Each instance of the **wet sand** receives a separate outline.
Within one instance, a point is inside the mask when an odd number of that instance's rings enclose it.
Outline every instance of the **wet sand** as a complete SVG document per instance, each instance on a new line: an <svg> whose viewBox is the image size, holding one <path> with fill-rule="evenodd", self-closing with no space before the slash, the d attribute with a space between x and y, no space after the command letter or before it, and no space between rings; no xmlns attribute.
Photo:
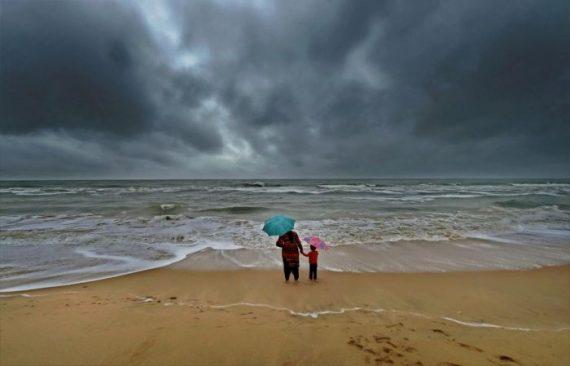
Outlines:
<svg viewBox="0 0 570 366"><path fill-rule="evenodd" d="M85 284L2 295L0 299L0 365L335 365L570 365L570 266L523 271L374 274L339 273L321 271L318 283L309 283L305 267L299 284L284 284L281 272L276 270L190 271L181 265Z"/></svg>

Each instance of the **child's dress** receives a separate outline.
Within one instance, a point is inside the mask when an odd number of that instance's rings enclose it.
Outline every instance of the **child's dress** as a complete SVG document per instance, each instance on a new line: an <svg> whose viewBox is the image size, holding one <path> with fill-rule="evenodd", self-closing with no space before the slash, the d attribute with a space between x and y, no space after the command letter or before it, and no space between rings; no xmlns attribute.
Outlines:
<svg viewBox="0 0 570 366"><path fill-rule="evenodd" d="M311 251L307 254L303 254L309 258L309 279L317 280L317 268L318 258L319 252L316 250L312 251Z"/></svg>

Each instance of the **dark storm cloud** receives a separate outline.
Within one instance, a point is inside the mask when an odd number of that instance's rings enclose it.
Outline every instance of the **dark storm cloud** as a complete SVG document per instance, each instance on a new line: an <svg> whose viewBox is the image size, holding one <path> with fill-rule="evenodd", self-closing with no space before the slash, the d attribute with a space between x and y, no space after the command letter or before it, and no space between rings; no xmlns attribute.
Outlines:
<svg viewBox="0 0 570 366"><path fill-rule="evenodd" d="M569 40L570 26L564 14L568 7L554 4L545 8L540 4L523 9L512 9L503 3L501 8L494 9L500 20L489 14L485 23L481 24L481 17L467 18L463 26L455 31L461 33L463 27L479 28L481 32L466 31L460 42L454 43L454 32L450 32L446 40L452 46L442 49L436 46L441 40L419 35L414 38L422 40L424 45L430 45L438 62L429 66L427 75L411 82L420 84L429 99L418 112L417 135L439 137L443 139L478 140L501 134L531 133L535 139L537 135L550 134L553 139L562 134L568 136L568 102L570 94L567 76L570 60ZM432 34L430 26L423 34ZM514 16L503 21L505 14Z"/></svg>
<svg viewBox="0 0 570 366"><path fill-rule="evenodd" d="M570 60L568 6L565 2L553 3L546 7L536 2L502 3L461 2L383 3L375 2L373 7L342 4L334 10L318 9L306 18L319 15L332 20L333 26L319 27L318 20L313 32L308 32L301 25L288 43L277 43L267 50L268 54L298 55L276 69L266 66L259 71L278 81L266 91L269 96L262 108L251 109L257 94L234 105L235 116L241 116L240 125L255 142L255 135L249 125L259 125L258 121L272 121L276 145L284 155L300 159L307 157L312 160L321 155L325 167L333 172L365 174L369 172L395 174L452 174L458 171L472 175L478 172L506 174L510 171L529 171L529 159L542 174L561 173L549 170L553 164L559 169L568 168L570 130L568 120ZM362 62L375 72L386 75L386 85L376 88L364 80L346 80L342 75L351 71L350 59L360 48L364 48ZM309 155L290 141L307 143L313 153ZM307 140L312 122L317 122L316 139ZM287 121L295 121L284 126L281 110L289 110ZM346 18L353 24L353 32L344 32ZM283 71L288 75L284 83L279 76Z"/></svg>
<svg viewBox="0 0 570 366"><path fill-rule="evenodd" d="M309 2L175 1L160 2L2 2L0 29L1 51L0 162L9 176L32 175L34 170L67 176L75 175L210 176L402 176L567 175L570 170L570 130L568 121L570 93L570 9L567 1L538 2L446 1L313 1ZM92 154L72 154L83 143Z"/></svg>
<svg viewBox="0 0 570 366"><path fill-rule="evenodd" d="M33 1L29 2L3 1L0 26L0 48L2 55L0 77L1 92L0 105L1 117L0 132L6 135L25 135L53 131L61 131L87 140L94 139L101 144L109 143L109 139L131 139L143 134L166 133L181 140L199 151L214 151L222 146L217 131L194 121L191 113L164 112L182 105L186 108L194 107L205 94L200 80L187 75L178 75L159 66L160 58L154 56L159 52L151 37L150 33L136 9L112 2ZM71 161L69 167L74 170L78 165ZM88 161L80 169L90 165Z"/></svg>
<svg viewBox="0 0 570 366"><path fill-rule="evenodd" d="M6 1L2 3L2 18L0 35L2 58L2 71L0 75L2 95L0 107L2 112L1 131L10 134L24 134L40 130L55 129L84 129L121 134L137 133L152 123L152 108L141 75L141 55L148 43L143 25L125 10L112 3L107 3L105 7L87 2L63 2L41 1L28 2Z"/></svg>

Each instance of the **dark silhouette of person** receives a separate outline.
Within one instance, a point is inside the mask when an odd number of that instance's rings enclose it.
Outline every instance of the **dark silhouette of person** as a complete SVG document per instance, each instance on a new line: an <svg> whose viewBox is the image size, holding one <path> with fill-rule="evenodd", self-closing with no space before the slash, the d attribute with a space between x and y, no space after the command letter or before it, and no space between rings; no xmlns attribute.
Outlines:
<svg viewBox="0 0 570 366"><path fill-rule="evenodd" d="M276 246L282 248L282 256L284 269L285 281L288 282L291 273L293 274L295 281L298 281L299 275L299 252L304 254L302 245L297 233L293 231L289 231L279 237L276 243Z"/></svg>

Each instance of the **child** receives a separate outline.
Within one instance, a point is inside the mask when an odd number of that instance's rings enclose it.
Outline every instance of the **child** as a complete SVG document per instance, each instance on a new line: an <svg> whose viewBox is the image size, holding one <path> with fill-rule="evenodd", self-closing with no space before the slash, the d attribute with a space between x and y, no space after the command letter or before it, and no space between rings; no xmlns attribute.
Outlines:
<svg viewBox="0 0 570 366"><path fill-rule="evenodd" d="M319 252L317 251L315 246L311 245L310 246L311 251L308 254L302 253L305 256L309 258L309 279L312 280L317 280L317 268L318 258Z"/></svg>

